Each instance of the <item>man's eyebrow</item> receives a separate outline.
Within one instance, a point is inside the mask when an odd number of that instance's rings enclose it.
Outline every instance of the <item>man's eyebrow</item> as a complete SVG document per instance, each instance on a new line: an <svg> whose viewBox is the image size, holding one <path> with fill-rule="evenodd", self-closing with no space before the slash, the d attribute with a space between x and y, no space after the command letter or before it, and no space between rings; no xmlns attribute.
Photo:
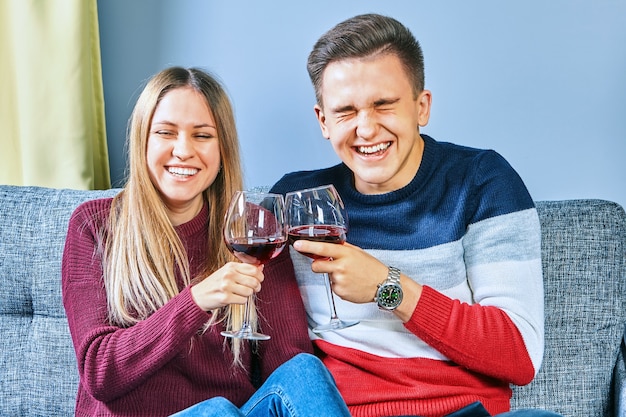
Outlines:
<svg viewBox="0 0 626 417"><path fill-rule="evenodd" d="M333 108L331 108L332 113L343 113L350 112L355 110L355 106L353 105L342 105L344 106L340 106Z"/></svg>
<svg viewBox="0 0 626 417"><path fill-rule="evenodd" d="M373 101L373 107L377 107L394 104L401 100L396 97L394 98L383 98ZM355 111L356 107L353 105L342 105L344 106L339 106L331 109L332 112L336 114L339 113L345 113Z"/></svg>
<svg viewBox="0 0 626 417"><path fill-rule="evenodd" d="M374 104L375 107L380 106L388 105L397 103L400 99L401 98L382 98L380 99L375 101Z"/></svg>

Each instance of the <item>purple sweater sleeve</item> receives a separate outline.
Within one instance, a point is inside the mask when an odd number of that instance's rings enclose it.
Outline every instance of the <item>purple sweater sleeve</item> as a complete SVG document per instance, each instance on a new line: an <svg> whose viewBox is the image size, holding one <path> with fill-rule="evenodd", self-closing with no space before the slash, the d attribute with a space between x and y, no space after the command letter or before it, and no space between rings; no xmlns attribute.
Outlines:
<svg viewBox="0 0 626 417"><path fill-rule="evenodd" d="M288 252L288 248L285 248L278 257L265 265L264 272L265 278L261 292L257 296L257 304L261 318L261 324L263 331L271 335L271 339L259 344L259 352L262 359L261 371L263 380L267 379L273 370L290 358L301 352L313 353L313 348L308 333L308 328L305 310L295 276L292 262Z"/></svg>

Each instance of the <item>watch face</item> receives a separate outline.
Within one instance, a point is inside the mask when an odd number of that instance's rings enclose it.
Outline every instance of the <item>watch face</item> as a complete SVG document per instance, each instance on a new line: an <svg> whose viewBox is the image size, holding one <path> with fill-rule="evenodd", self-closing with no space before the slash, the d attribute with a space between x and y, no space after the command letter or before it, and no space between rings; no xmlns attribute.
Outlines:
<svg viewBox="0 0 626 417"><path fill-rule="evenodd" d="M395 308L401 303L403 294L401 289L398 285L388 284L387 285L383 285L380 289L378 297L378 303L381 307L386 308Z"/></svg>

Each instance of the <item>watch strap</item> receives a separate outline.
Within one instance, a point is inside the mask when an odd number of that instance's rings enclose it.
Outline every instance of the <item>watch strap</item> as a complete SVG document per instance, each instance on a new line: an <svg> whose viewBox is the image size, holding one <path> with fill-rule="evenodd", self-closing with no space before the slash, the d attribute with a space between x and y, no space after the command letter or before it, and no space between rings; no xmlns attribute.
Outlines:
<svg viewBox="0 0 626 417"><path fill-rule="evenodd" d="M389 265L388 270L388 275L386 280L396 284L400 284L400 279L401 273L399 269L395 267Z"/></svg>

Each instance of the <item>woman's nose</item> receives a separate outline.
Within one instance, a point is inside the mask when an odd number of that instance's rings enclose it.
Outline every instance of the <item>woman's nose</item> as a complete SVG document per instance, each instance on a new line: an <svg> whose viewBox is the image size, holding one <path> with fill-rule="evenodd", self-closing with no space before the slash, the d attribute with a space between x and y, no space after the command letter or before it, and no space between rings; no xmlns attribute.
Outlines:
<svg viewBox="0 0 626 417"><path fill-rule="evenodd" d="M181 160L188 159L193 156L194 152L193 145L189 139L186 135L181 133L175 142L173 151L173 155L177 158Z"/></svg>

